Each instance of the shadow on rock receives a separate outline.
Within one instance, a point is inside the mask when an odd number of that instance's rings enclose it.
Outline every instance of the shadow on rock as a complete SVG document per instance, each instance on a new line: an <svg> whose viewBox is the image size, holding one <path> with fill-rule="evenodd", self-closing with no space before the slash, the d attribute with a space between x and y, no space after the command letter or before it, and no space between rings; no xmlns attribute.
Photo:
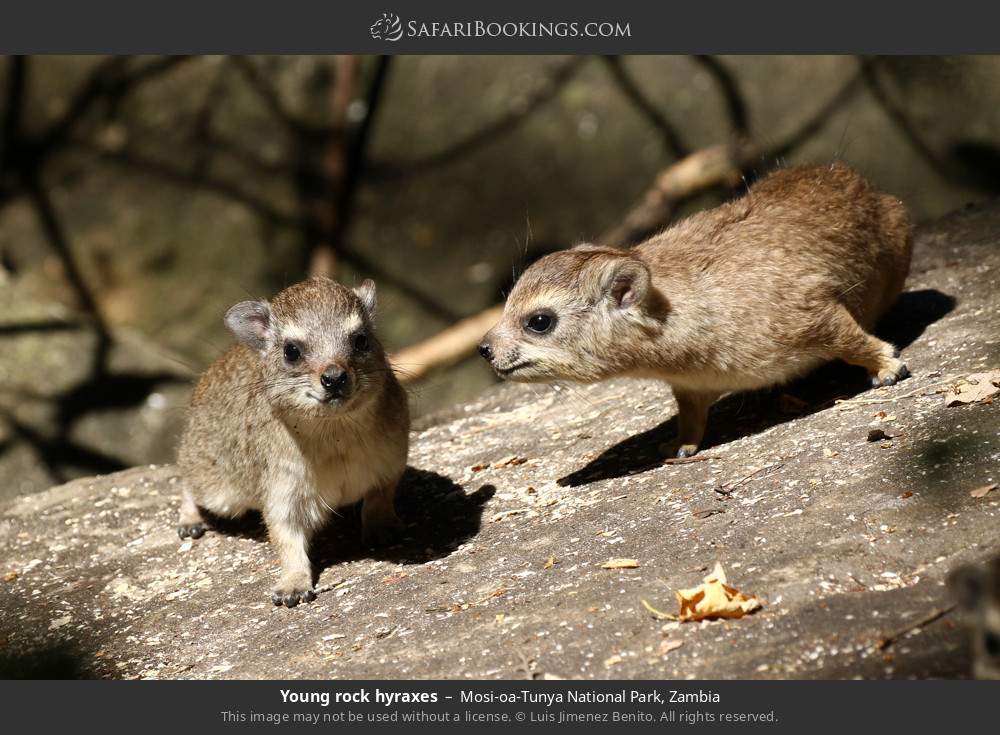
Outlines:
<svg viewBox="0 0 1000 735"><path fill-rule="evenodd" d="M808 375L789 384L758 391L729 394L712 407L702 451L763 431L775 425L828 408L838 399L849 398L871 388L865 370L836 361L820 367ZM673 440L677 433L677 420L675 416L656 427L628 438L609 448L582 468L557 480L561 486L578 486L601 480L637 474L662 465L658 447ZM905 292L876 328L877 335L904 349L916 341L927 327L949 313L957 303L953 298L933 289Z"/></svg>
<svg viewBox="0 0 1000 735"><path fill-rule="evenodd" d="M387 547L363 548L361 538L360 504L342 511L342 516L333 520L318 536L313 545L312 558L316 574L329 567L345 561L361 559L375 559L407 564L417 564L447 556L459 546L479 532L484 505L492 498L497 490L491 485L484 485L468 495L462 487L438 473L408 467L402 479L396 497L397 512L405 527L399 542Z"/></svg>
<svg viewBox="0 0 1000 735"><path fill-rule="evenodd" d="M484 485L470 494L446 477L430 471L408 467L402 478L396 497L396 510L405 527L399 542L386 547L366 548L362 545L361 503L337 509L337 514L314 538L310 555L316 577L322 570L343 562L361 559L375 559L407 564L420 563L449 555L453 550L478 533L484 506L497 491L492 485ZM219 517L201 507L203 516L211 529L221 534L240 537L263 543L267 542L267 529L260 512L252 511L236 518Z"/></svg>
<svg viewBox="0 0 1000 735"><path fill-rule="evenodd" d="M16 679L25 680L30 679L59 680L96 678L85 662L87 657L70 642L40 642L28 646L20 650L15 650L7 645L0 653L0 680Z"/></svg>

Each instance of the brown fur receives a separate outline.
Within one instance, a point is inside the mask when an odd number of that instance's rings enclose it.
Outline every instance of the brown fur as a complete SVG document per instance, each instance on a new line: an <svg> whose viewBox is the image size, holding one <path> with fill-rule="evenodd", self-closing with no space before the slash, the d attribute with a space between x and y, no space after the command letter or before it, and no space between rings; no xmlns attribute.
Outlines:
<svg viewBox="0 0 1000 735"><path fill-rule="evenodd" d="M964 610L971 623L973 662L973 675L978 679L1000 680L1000 558L995 558L984 564L968 565L960 567L949 576L949 586L960 607Z"/></svg>
<svg viewBox="0 0 1000 735"><path fill-rule="evenodd" d="M890 384L908 374L893 347L869 333L902 290L911 259L911 224L900 200L874 190L859 174L840 162L828 165L783 169L761 180L739 199L696 214L628 251L586 245L547 256L530 267L514 286L500 323L488 333L481 348L500 374L513 380L530 381L565 379L590 382L618 375L660 378L672 385L679 404L679 454L693 453L703 437L708 407L724 392L759 388L792 379L827 361L839 358L867 369L875 384ZM556 327L540 336L526 328L526 320L541 310L556 314Z"/></svg>
<svg viewBox="0 0 1000 735"><path fill-rule="evenodd" d="M406 465L409 419L407 400L374 333L374 284L368 281L354 292L327 279L314 278L281 291L271 302L242 302L228 311L225 322L241 341L217 359L201 377L192 396L189 423L179 448L179 464L185 484L178 531L181 536L200 537L205 530L200 507L220 516L235 517L249 510L261 510L282 564L282 577L271 596L275 603L291 606L314 598L308 548L310 538L336 508L363 499L362 517L366 541L382 541L398 525L393 502L395 487ZM323 386L322 374L333 369L348 376L349 390L334 396ZM293 341L301 355L291 364L285 354L285 345ZM355 337L363 333L368 341L361 349Z"/></svg>

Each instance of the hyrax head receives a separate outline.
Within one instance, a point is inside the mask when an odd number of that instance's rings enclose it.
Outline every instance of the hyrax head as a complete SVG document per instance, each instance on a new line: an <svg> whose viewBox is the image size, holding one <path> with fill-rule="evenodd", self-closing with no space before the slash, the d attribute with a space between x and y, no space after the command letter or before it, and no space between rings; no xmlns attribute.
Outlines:
<svg viewBox="0 0 1000 735"><path fill-rule="evenodd" d="M973 673L977 679L1000 679L1000 557L985 565L968 565L958 568L949 577L949 585L961 608L972 616Z"/></svg>
<svg viewBox="0 0 1000 735"><path fill-rule="evenodd" d="M632 346L648 338L661 326L667 303L651 285L651 274L646 264L626 252L589 245L582 246L545 256L527 269L515 285L506 303L500 322L486 334L478 350L502 378L522 382L538 382L563 379L581 382L594 382L635 367L636 351Z"/></svg>
<svg viewBox="0 0 1000 735"><path fill-rule="evenodd" d="M314 277L286 288L270 301L247 301L236 304L226 312L225 323L238 339L258 355L261 374L260 388L272 405L283 411L320 417L348 411L364 403L386 379L386 359L373 327L376 298L375 283L368 279L353 291L327 278Z"/></svg>

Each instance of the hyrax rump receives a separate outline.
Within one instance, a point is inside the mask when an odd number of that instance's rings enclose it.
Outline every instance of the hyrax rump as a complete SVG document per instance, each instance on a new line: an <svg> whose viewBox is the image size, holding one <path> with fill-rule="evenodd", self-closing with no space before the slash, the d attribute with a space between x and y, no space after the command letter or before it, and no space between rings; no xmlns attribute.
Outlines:
<svg viewBox="0 0 1000 735"><path fill-rule="evenodd" d="M499 323L485 337L479 350L503 379L527 382L558 380L593 382L619 375L662 379L671 385L679 406L679 436L669 451L683 457L695 453L704 436L709 406L725 392L755 389L788 381L833 358L866 368L874 385L891 385L909 374L896 349L871 334L872 328L901 292L911 261L912 226L900 200L876 191L857 173L839 161L830 165L788 168L764 177L740 198L690 217L628 251L585 245L543 257L525 271L512 290Z"/></svg>
<svg viewBox="0 0 1000 735"><path fill-rule="evenodd" d="M223 517L236 517L250 510L261 511L281 563L281 577L271 596L275 604L289 607L315 599L308 549L311 538L335 509L363 499L362 519L365 542L385 542L400 525L394 510L394 494L407 460L409 420L407 397L392 372L374 330L375 284L369 280L353 291L325 278L312 278L285 289L270 301L245 301L230 308L224 322L240 341L215 361L198 381L191 403L189 422L178 452L184 490L178 529L179 536L199 538L206 528L199 507Z"/></svg>

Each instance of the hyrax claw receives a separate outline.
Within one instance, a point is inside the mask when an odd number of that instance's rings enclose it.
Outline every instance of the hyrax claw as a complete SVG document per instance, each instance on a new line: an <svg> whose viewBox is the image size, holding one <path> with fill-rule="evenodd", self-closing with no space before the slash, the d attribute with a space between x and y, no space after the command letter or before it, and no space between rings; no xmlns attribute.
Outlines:
<svg viewBox="0 0 1000 735"><path fill-rule="evenodd" d="M909 370L905 363L897 358L892 358L885 367L872 377L872 385L876 387L883 386L890 386L910 376Z"/></svg>
<svg viewBox="0 0 1000 735"><path fill-rule="evenodd" d="M275 606L284 606L291 609L301 603L309 603L316 599L316 593L311 589L305 589L286 592L279 590L272 591L271 596L271 600Z"/></svg>
<svg viewBox="0 0 1000 735"><path fill-rule="evenodd" d="M188 538L197 539L202 537L205 532L204 524L198 523L197 524L187 525L181 525L177 527L178 536L182 539Z"/></svg>

